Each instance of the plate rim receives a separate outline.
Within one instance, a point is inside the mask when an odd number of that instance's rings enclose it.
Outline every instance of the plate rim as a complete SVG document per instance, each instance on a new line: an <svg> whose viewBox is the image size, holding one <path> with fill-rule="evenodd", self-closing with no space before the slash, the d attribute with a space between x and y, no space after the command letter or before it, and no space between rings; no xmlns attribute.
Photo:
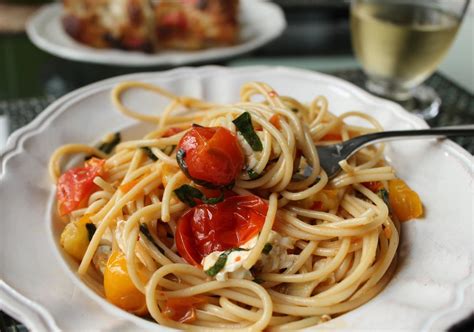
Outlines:
<svg viewBox="0 0 474 332"><path fill-rule="evenodd" d="M45 20L52 17L55 19L62 13L62 4L58 3L47 4L43 6L27 21L26 28L27 35L34 45L46 52L64 59L72 60L81 62L92 63L107 65L119 65L129 67L136 67L163 66L169 65L180 66L195 63L201 63L229 58L248 53L259 48L280 36L286 28L287 24L285 16L281 8L277 5L271 2L263 0L244 0L245 5L240 7L249 10L247 7L255 6L270 12L275 18L271 29L246 42L230 46L209 48L192 52L188 54L183 53L184 56L174 58L169 56L165 57L159 53L148 54L131 51L123 51L115 49L105 49L103 53L99 49L94 49L76 42L80 48L79 50L60 44L50 41L47 36L42 33Z"/></svg>
<svg viewBox="0 0 474 332"><path fill-rule="evenodd" d="M426 122L409 113L397 104L372 95L353 84L333 76L308 70L284 67L264 66L249 66L233 68L218 66L204 66L195 68L191 67L185 67L164 71L130 74L118 76L97 82L71 92L56 101L48 107L36 118L30 123L14 132L9 138L4 151L0 152L0 182L10 174L5 171L8 161L13 157L24 152L23 141L43 130L43 126L48 126L48 120L57 112L63 112L62 107L66 104L85 95L125 80L139 80L150 79L158 75L171 78L190 73L200 76L204 73L214 73L218 71L244 72L255 71L275 70L284 75L293 74L315 79L322 78L331 81L338 86L344 87L368 103L384 104L416 127L422 128L427 126ZM5 282L0 279L0 293L5 292L13 294L13 300L18 301L10 307L17 305L24 306L25 311L37 313L48 325L48 329L54 330L58 329L52 314L39 304L26 298ZM440 149L451 152L451 156L468 168L472 169L474 162L474 157L461 147L453 142L445 140L438 145ZM43 330L34 319L26 314L13 308L8 309L8 305L0 297L0 308L12 314L29 327L31 326L38 330ZM472 283L463 280L456 284L457 294Z"/></svg>

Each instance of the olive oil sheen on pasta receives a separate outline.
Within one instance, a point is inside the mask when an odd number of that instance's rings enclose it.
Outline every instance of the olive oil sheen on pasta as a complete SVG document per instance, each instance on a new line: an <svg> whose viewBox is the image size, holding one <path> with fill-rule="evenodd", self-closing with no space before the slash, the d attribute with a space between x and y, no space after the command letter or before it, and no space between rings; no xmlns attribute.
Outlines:
<svg viewBox="0 0 474 332"><path fill-rule="evenodd" d="M351 26L353 38L353 46L358 58L369 75L375 79L385 80L389 79L395 85L402 86L407 89L415 87L427 78L436 68L449 48L459 27L459 20L456 16L438 9L406 4L375 4L359 3L353 8L351 16Z"/></svg>

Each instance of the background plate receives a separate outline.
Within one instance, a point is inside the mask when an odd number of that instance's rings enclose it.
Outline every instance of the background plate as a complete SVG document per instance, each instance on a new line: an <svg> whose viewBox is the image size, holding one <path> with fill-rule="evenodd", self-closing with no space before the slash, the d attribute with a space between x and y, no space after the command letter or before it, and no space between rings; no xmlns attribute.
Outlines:
<svg viewBox="0 0 474 332"><path fill-rule="evenodd" d="M234 46L216 47L194 51L166 50L151 54L113 49L96 49L76 42L65 33L61 23L61 19L63 8L61 4L51 4L42 8L27 24L27 34L34 44L45 51L60 57L72 60L104 64L130 66L175 65L180 65L198 62L212 61L235 56L249 52L267 43L281 34L286 26L284 15L280 8L275 4L258 0L242 0L240 6L240 42Z"/></svg>

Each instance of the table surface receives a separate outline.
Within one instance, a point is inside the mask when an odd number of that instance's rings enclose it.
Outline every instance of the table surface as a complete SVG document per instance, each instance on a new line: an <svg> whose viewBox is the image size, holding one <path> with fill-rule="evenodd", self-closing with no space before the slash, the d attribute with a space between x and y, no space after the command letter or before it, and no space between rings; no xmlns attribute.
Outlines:
<svg viewBox="0 0 474 332"><path fill-rule="evenodd" d="M105 78L141 71L153 71L169 69L165 67L132 68L108 66L74 62L55 57L38 49L22 34L0 34L0 151L2 138L1 127L8 120L7 134L27 124L51 102L70 91ZM267 48L240 58L222 61L214 64L231 66L254 65L262 64L292 66L330 73L352 82L360 86L364 87L364 76L353 56L347 51L348 43L342 36L338 43L338 51L324 56L305 53L291 56L287 51L279 55L280 44L274 43ZM474 123L474 95L442 74L436 73L426 83L436 90L443 102L440 115L428 123L432 126L454 125ZM0 311L0 331L26 331L24 327ZM474 140L470 138L462 138L455 141L474 155ZM459 331L472 325L473 318L471 316L468 325L461 323Z"/></svg>

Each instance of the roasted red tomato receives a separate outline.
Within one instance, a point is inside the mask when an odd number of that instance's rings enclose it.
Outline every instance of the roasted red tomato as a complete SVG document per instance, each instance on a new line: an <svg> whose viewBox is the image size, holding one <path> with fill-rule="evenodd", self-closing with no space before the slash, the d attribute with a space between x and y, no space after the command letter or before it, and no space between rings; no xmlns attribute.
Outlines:
<svg viewBox="0 0 474 332"><path fill-rule="evenodd" d="M244 166L244 155L238 141L237 137L227 129L220 127L199 127L195 126L183 136L178 145L177 161L183 171L186 175L197 183L209 187L215 187L230 185L235 179Z"/></svg>
<svg viewBox="0 0 474 332"><path fill-rule="evenodd" d="M178 223L176 237L176 243L179 254L189 263L199 267L203 257L215 251L223 251L232 248L238 247L249 240L254 236L262 229L268 209L268 205L263 200L258 197L257 196L234 196L227 198L222 202L214 205L204 204L199 205L191 209L182 216Z"/></svg>
<svg viewBox="0 0 474 332"><path fill-rule="evenodd" d="M81 207L95 190L97 190L97 186L93 181L96 176L102 176L104 173L104 166L105 160L95 158L91 158L83 167L76 167L69 170L62 174L57 183L57 191L58 209L61 216L65 215Z"/></svg>

